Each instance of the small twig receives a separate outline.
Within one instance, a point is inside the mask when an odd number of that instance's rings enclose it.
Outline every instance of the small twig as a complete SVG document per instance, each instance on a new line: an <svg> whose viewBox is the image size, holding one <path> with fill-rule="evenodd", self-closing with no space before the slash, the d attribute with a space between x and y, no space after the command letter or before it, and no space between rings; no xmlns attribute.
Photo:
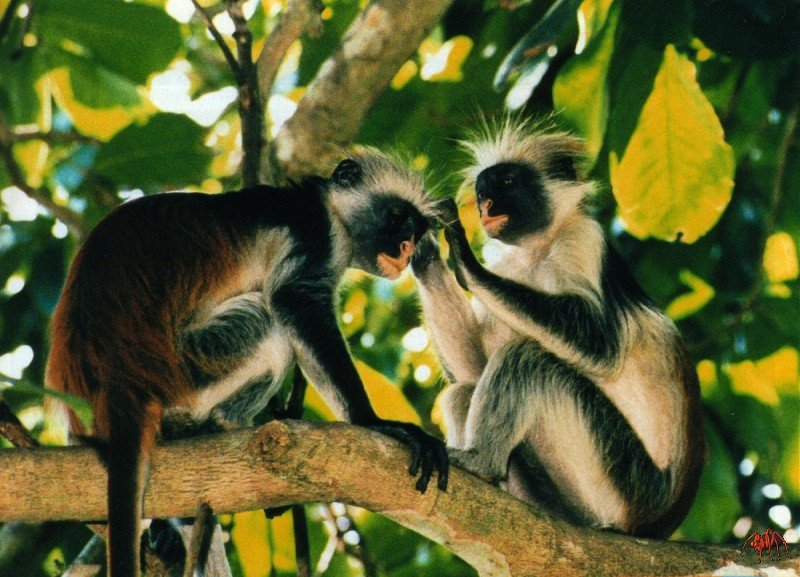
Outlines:
<svg viewBox="0 0 800 577"><path fill-rule="evenodd" d="M201 6L197 0L192 0L193 5L203 20L212 36L220 48L231 70L236 78L238 84L241 73L241 69L236 59L219 31L214 24L211 15Z"/></svg>
<svg viewBox="0 0 800 577"><path fill-rule="evenodd" d="M243 187L251 187L257 185L260 181L260 166L261 152L265 141L264 126L264 117L258 90L258 78L256 68L252 58L252 36L242 9L242 0L232 0L228 7L228 12L234 23L235 29L233 36L236 41L240 74L238 80L239 96L238 100L242 131L242 148L243 155L241 167L242 183Z"/></svg>
<svg viewBox="0 0 800 577"><path fill-rule="evenodd" d="M206 564L211 544L211 540L213 533L215 520L211 508L205 503L200 503L196 513L191 536L189 550L187 554L183 577L193 577L197 569L201 567L201 573Z"/></svg>
<svg viewBox="0 0 800 577"><path fill-rule="evenodd" d="M14 156L12 148L14 143L13 134L2 118L0 118L0 154L13 184L44 207L56 218L62 221L79 240L84 237L86 231L84 222L80 215L65 207L60 206L54 202L49 191L29 185L24 176L22 170Z"/></svg>
<svg viewBox="0 0 800 577"><path fill-rule="evenodd" d="M105 544L103 540L99 535L95 534L87 543L72 563L61 576L64 577L98 577L103 569L105 556Z"/></svg>
<svg viewBox="0 0 800 577"><path fill-rule="evenodd" d="M6 439L15 447L29 449L39 446L38 442L24 426L3 399L0 394L0 436Z"/></svg>
<svg viewBox="0 0 800 577"><path fill-rule="evenodd" d="M72 132L12 132L10 134L10 139L15 143L37 140L45 142L49 144L68 144L75 143L94 144L98 145L102 143L94 138L76 133Z"/></svg>
<svg viewBox="0 0 800 577"><path fill-rule="evenodd" d="M266 39L256 62L257 75L261 109L266 110L267 103L277 76L280 66L293 42L305 33L313 37L320 35L322 31L322 20L320 16L322 9L321 2L317 0L288 0L284 11L279 20ZM279 180L276 175L272 174L270 158L272 153L268 139L262 149L261 166L264 173L263 180L271 184L277 184Z"/></svg>

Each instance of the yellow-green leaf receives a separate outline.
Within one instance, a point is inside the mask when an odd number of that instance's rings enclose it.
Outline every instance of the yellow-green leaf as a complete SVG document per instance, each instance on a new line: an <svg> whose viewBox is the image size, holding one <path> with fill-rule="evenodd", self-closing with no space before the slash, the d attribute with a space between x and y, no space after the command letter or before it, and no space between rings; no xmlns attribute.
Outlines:
<svg viewBox="0 0 800 577"><path fill-rule="evenodd" d="M738 393L752 396L767 404L774 405L779 405L779 393L796 394L800 383L800 364L797 348L785 346L771 354L756 361L749 360L725 365L723 369L731 379L733 388Z"/></svg>
<svg viewBox="0 0 800 577"><path fill-rule="evenodd" d="M675 298L666 308L665 313L673 319L678 320L692 315L700 310L714 297L715 293L713 287L709 285L685 268L680 273L679 279L692 290L689 293L683 294Z"/></svg>
<svg viewBox="0 0 800 577"><path fill-rule="evenodd" d="M232 542L236 549L243 576L248 577L267 577L271 574L270 551L268 535L268 522L262 510L236 513L233 517L233 526L230 532Z"/></svg>
<svg viewBox="0 0 800 577"><path fill-rule="evenodd" d="M379 372L360 361L356 361L355 364L366 390L369 399L376 413L382 418L420 424L421 420L416 411L406 398L400 388ZM335 420L335 417L325 402L315 389L308 389L305 404L321 416L329 420Z"/></svg>
<svg viewBox="0 0 800 577"><path fill-rule="evenodd" d="M420 73L422 79L428 81L442 81L459 82L464 77L461 68L472 48L473 44L472 39L466 36L456 36L446 42L433 54L426 58Z"/></svg>
<svg viewBox="0 0 800 577"><path fill-rule="evenodd" d="M794 240L787 232L778 232L771 235L767 240L763 260L763 265L770 283L779 283L796 279L800 272L798 264L798 255Z"/></svg>
<svg viewBox="0 0 800 577"><path fill-rule="evenodd" d="M70 80L69 71L64 67L51 72L49 76L53 83L53 95L60 108L68 113L76 129L83 134L104 141L109 140L120 131L135 121L140 121L145 119L156 111L155 107L143 100L141 104L135 107L129 108L118 106L107 108L94 108L84 105L75 98Z"/></svg>
<svg viewBox="0 0 800 577"><path fill-rule="evenodd" d="M293 519L291 514L287 512L280 516L269 521L273 554L272 563L278 571L293 572L296 568L295 557Z"/></svg>
<svg viewBox="0 0 800 577"><path fill-rule="evenodd" d="M559 73L553 87L554 104L564 122L585 139L587 156L594 162L602 147L608 115L608 103L609 99L606 78L613 51L614 37L619 14L619 3L612 4L609 9L607 1L598 3L588 0L579 9L582 42L588 42L584 50L569 60ZM602 25L598 24L598 20L603 21Z"/></svg>
<svg viewBox="0 0 800 577"><path fill-rule="evenodd" d="M356 366L363 381L370 401L375 411L380 418L395 420L417 424L421 423L420 417L403 394L401 389L381 373L357 360Z"/></svg>
<svg viewBox="0 0 800 577"><path fill-rule="evenodd" d="M640 238L654 237L666 240L676 240L679 236L683 242L691 243L707 233L716 223L730 200L733 186L734 160L732 149L724 140L723 130L713 108L702 92L696 80L696 70L693 64L668 44L651 93L644 105L635 130L621 159L612 151L610 161L610 169L613 192L619 206L620 215L631 233Z"/></svg>

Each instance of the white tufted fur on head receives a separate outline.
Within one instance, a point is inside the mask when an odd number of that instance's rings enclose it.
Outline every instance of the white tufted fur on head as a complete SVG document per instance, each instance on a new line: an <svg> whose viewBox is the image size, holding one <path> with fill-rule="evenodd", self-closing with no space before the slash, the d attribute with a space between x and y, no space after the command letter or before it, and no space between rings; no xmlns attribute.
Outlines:
<svg viewBox="0 0 800 577"><path fill-rule="evenodd" d="M472 156L474 162L462 172L465 179L459 195L463 201L464 196L470 194L472 186L480 173L484 170L500 163L515 163L529 166L540 176L553 204L554 214L552 227L556 228L588 198L595 193L596 183L589 181L567 179L563 176L554 174L554 164L566 156L580 162L584 153L583 141L567 132L554 130L553 124L548 120L536 120L515 115L506 115L500 119L493 121L484 121L482 126L471 134L469 139L460 141L460 146Z"/></svg>
<svg viewBox="0 0 800 577"><path fill-rule="evenodd" d="M554 131L552 124L545 120L535 120L517 115L507 115L498 120L492 121L484 121L482 126L459 143L473 158L475 162L463 172L468 181L474 181L480 172L498 163L507 162L526 164L544 176L548 175L550 167L555 160L566 155L580 159L584 150L582 140L565 132Z"/></svg>
<svg viewBox="0 0 800 577"><path fill-rule="evenodd" d="M392 194L408 201L419 210L424 217L436 219L438 217L437 204L432 198L425 186L424 174L413 169L396 154L390 154L371 147L360 147L349 151L346 155L358 163L363 170L362 182L356 186L344 188L332 183L330 190L333 195L341 197L337 203L341 208L352 207L367 202L370 197L376 194Z"/></svg>

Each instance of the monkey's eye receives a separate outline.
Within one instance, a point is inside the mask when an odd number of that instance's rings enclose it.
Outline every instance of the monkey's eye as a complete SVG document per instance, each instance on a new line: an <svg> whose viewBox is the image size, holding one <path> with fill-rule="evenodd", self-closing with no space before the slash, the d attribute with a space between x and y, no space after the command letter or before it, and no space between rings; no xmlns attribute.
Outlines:
<svg viewBox="0 0 800 577"><path fill-rule="evenodd" d="M388 221L390 225L393 229L398 229L404 224L406 217L405 213L402 209L398 208L392 208L389 212L388 217Z"/></svg>
<svg viewBox="0 0 800 577"><path fill-rule="evenodd" d="M506 188L510 187L513 183L513 179L512 175L508 174L510 175L505 175L503 176L499 179L498 183L502 188Z"/></svg>

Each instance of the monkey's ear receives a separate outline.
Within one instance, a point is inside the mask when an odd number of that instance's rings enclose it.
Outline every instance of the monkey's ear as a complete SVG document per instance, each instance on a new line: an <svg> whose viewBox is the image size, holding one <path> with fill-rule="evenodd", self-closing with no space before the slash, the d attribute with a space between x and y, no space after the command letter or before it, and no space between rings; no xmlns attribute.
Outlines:
<svg viewBox="0 0 800 577"><path fill-rule="evenodd" d="M579 169L578 165L584 157L585 151L583 144L577 140L571 140L563 144L563 149L553 156L550 161L549 172L552 177L565 180L579 180Z"/></svg>
<svg viewBox="0 0 800 577"><path fill-rule="evenodd" d="M357 185L361 180L363 176L363 171L360 165L354 160L349 158L340 162L334 170L332 176L333 181L338 185L344 187L351 187Z"/></svg>
<svg viewBox="0 0 800 577"><path fill-rule="evenodd" d="M575 159L572 155L566 154L559 155L552 159L549 172L552 177L565 180L577 180L577 173L575 165Z"/></svg>

